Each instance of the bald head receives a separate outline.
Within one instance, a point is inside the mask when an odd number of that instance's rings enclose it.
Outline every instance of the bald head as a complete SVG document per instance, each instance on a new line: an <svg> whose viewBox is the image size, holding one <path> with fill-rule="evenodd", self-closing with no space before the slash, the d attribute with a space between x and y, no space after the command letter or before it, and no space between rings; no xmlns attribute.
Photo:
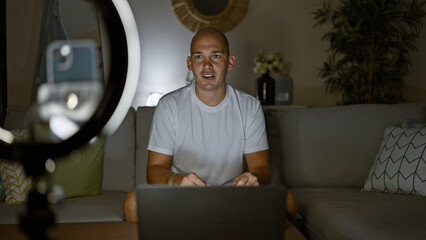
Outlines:
<svg viewBox="0 0 426 240"><path fill-rule="evenodd" d="M229 55L230 51L229 50L229 43L227 38L224 33L217 29L212 27L207 27L209 28L205 28L197 32L192 39L190 49L192 54L193 49L193 45L195 41L196 41L202 37L209 36L214 37L220 40L222 43L225 49L224 49L226 54Z"/></svg>

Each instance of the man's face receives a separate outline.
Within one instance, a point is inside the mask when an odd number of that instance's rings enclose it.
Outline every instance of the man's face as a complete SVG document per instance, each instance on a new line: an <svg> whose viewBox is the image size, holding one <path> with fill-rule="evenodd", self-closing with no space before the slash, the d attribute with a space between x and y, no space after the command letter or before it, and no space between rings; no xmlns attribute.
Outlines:
<svg viewBox="0 0 426 240"><path fill-rule="evenodd" d="M192 70L195 77L196 87L205 91L213 91L221 88L225 89L225 82L227 70L233 68L235 60L234 56L228 54L224 41L219 34L207 32L208 33L202 33L195 37L191 46L191 55L187 59L187 65L189 70Z"/></svg>

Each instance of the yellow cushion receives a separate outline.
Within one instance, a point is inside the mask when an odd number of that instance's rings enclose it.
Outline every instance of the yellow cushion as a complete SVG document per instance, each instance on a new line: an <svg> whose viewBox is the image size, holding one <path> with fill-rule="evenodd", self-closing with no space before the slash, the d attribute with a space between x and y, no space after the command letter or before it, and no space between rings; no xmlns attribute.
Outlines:
<svg viewBox="0 0 426 240"><path fill-rule="evenodd" d="M0 159L0 172L3 186L4 186L6 198L5 199L6 204L22 203L26 201L28 193L31 187L31 181L30 177L27 177L24 171L23 167L21 163L16 161L11 162L11 161ZM17 129L11 131L15 138L15 141L19 142L27 139L29 135L28 129Z"/></svg>

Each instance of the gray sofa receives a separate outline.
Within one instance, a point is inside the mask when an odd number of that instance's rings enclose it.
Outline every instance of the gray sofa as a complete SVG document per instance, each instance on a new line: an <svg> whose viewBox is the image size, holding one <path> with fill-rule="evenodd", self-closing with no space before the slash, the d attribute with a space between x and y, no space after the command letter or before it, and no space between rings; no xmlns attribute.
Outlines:
<svg viewBox="0 0 426 240"><path fill-rule="evenodd" d="M292 189L298 203L299 217L296 223L310 239L424 239L426 232L424 217L426 213L426 199L414 196L363 192L361 190L380 144L386 123L397 123L406 118L425 122L425 112L423 104L402 104L400 105L358 105L338 107L312 108L297 109L293 108L265 108L265 116L269 141L273 184L285 184ZM135 111L131 108L126 118L116 133L106 139L104 154L102 188L104 193L94 196L65 199L62 203L51 206L59 222L123 221L122 204L127 191L134 188L136 184L145 183L148 137L154 108L142 107ZM0 205L0 224L18 222L18 213L24 210L24 205ZM13 127L14 114L9 114L7 123L9 128Z"/></svg>
<svg viewBox="0 0 426 240"><path fill-rule="evenodd" d="M273 183L278 184L283 183L293 191L298 205L299 218L295 222L310 239L426 239L426 198L417 196L385 193L374 193L361 191L373 162L379 150L386 124L397 124L407 118L413 120L425 122L425 110L423 104L400 104L398 105L358 105L320 108L294 109L266 109L265 113L270 149L271 164L276 171L273 177Z"/></svg>

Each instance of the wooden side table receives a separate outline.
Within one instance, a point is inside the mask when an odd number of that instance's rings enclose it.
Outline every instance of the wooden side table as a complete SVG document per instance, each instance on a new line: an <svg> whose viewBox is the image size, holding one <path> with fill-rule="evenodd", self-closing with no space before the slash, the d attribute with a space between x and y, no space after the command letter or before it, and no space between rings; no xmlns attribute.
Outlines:
<svg viewBox="0 0 426 240"><path fill-rule="evenodd" d="M90 222L86 223L60 223L51 229L50 236L58 240L98 240L114 240L118 239L123 240L138 240L137 223L135 222ZM24 240L28 238L19 230L19 226L14 224L0 224L0 235L2 239ZM299 232L295 226L291 224L286 224L284 235L284 240L306 240L306 238Z"/></svg>

